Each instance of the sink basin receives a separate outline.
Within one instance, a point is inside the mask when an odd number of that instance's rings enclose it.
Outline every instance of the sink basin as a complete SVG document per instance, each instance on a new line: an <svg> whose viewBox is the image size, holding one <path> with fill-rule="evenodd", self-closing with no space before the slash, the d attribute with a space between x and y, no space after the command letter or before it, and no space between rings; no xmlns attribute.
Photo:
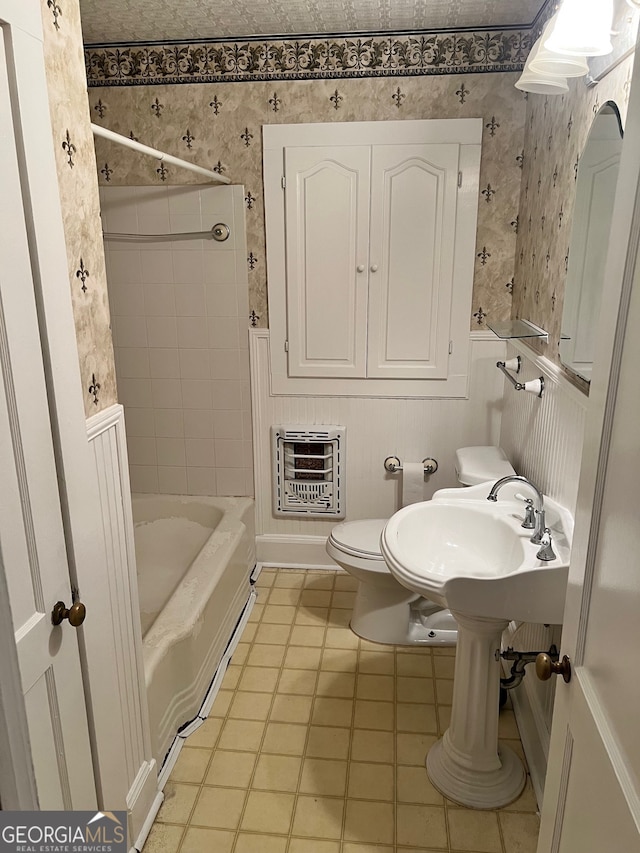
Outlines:
<svg viewBox="0 0 640 853"><path fill-rule="evenodd" d="M409 505L392 516L383 531L381 542L382 552L392 574L406 587L458 613L486 618L557 624L562 622L566 590L573 523L571 515L551 499L545 498L546 522L551 531L556 559L547 563L536 558L539 547L529 541L532 532L521 527L525 505L514 496L523 487L519 484L509 484L503 487L495 504L486 500L492 483L467 488L440 490L430 501Z"/></svg>

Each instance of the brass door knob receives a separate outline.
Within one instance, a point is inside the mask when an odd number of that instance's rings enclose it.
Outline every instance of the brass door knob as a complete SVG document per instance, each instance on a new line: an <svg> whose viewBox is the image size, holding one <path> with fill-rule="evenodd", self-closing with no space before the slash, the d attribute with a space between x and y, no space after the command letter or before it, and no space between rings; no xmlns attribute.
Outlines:
<svg viewBox="0 0 640 853"><path fill-rule="evenodd" d="M539 679L544 681L549 680L552 674L561 675L566 684L571 680L571 667L570 660L565 654L561 661L554 661L547 653L539 653L536 659L535 666L536 675Z"/></svg>
<svg viewBox="0 0 640 853"><path fill-rule="evenodd" d="M80 602L75 602L68 610L62 601L58 601L53 608L51 616L51 621L54 626L60 625L64 619L68 619L69 623L76 628L80 626L84 622L86 615L86 610L85 605Z"/></svg>

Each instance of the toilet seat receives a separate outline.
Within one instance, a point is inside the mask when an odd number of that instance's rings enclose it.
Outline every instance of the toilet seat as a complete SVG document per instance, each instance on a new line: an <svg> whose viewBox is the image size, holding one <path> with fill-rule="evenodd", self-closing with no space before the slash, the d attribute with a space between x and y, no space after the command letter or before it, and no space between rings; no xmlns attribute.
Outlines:
<svg viewBox="0 0 640 853"><path fill-rule="evenodd" d="M328 545L345 556L355 558L359 562L364 560L370 563L369 567L371 571L383 573L389 572L380 549L380 537L388 519L364 519L360 520L340 523L333 528L328 539Z"/></svg>

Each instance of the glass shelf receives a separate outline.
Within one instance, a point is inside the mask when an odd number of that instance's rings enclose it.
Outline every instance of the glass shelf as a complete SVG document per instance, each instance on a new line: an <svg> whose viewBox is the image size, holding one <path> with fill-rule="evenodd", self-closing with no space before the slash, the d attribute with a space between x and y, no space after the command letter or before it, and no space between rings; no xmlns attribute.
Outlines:
<svg viewBox="0 0 640 853"><path fill-rule="evenodd" d="M543 338L548 340L548 333L544 330L525 320L508 320L510 321L491 322L485 321L490 330L494 332L499 338L504 339Z"/></svg>

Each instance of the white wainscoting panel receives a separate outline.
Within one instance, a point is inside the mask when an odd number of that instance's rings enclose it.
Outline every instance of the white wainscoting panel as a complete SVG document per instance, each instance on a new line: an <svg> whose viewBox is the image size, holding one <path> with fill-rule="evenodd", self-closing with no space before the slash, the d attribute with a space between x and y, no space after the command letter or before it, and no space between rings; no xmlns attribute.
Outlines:
<svg viewBox="0 0 640 853"><path fill-rule="evenodd" d="M524 392L516 392L505 380L504 405L500 443L517 471L533 480L540 489L574 513L575 509L581 460L585 417L588 398L567 380L555 365L543 357L539 357L525 346L516 342L510 343L508 358L521 354L522 368L518 380L524 382L542 375L546 378L543 398Z"/></svg>
<svg viewBox="0 0 640 853"><path fill-rule="evenodd" d="M305 538L310 547L307 565L329 565L331 561L324 554L323 542L335 521L277 518L272 515L271 488L270 426L274 424L307 424L332 423L346 426L346 495L347 519L388 517L400 507L401 476L386 473L382 464L388 455L397 455L402 461L419 461L428 456L439 461L439 471L425 480L424 497L428 500L436 489L457 485L454 468L455 450L461 446L499 443L502 399L502 377L494 363L504 357L505 345L490 333L471 334L470 392L467 399L294 396L271 396L270 389L269 330L250 330L250 353L254 444L257 540L259 561L291 564L300 560Z"/></svg>
<svg viewBox="0 0 640 853"><path fill-rule="evenodd" d="M109 591L109 600L103 603L110 612L119 683L113 685L113 704L108 713L119 715L124 756L119 781L126 797L129 821L129 837L138 844L143 827L153 807L159 807L156 761L152 757L143 664L131 503L124 423L124 408L120 405L115 405L87 420L88 438L95 460L104 529ZM113 744L98 744L98 751L113 749Z"/></svg>
<svg viewBox="0 0 640 853"><path fill-rule="evenodd" d="M574 513L580 472L585 417L588 398L568 381L556 366L516 340L508 346L508 358L521 355L522 367L518 379L523 382L544 375L545 387L542 399L524 392L516 392L505 379L503 414L500 443L518 472L528 477L547 494ZM535 676L533 666L529 666L522 685L512 692L512 698L538 801L542 801L555 693L555 680L541 682ZM515 624L505 633L504 643L522 651L545 650L554 642L560 649L561 626L523 624L516 629Z"/></svg>

